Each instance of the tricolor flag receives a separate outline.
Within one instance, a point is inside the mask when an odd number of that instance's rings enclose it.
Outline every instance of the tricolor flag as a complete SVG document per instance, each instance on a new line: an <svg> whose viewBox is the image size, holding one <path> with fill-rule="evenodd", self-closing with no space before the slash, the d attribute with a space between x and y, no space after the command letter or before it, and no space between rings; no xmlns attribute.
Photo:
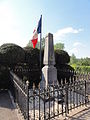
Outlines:
<svg viewBox="0 0 90 120"><path fill-rule="evenodd" d="M41 16L40 19L38 23L37 32L38 34L41 33Z"/></svg>
<svg viewBox="0 0 90 120"><path fill-rule="evenodd" d="M41 16L40 19L38 23L37 29L34 30L32 39L33 47L34 49L36 45L38 40L38 34L41 33Z"/></svg>
<svg viewBox="0 0 90 120"><path fill-rule="evenodd" d="M38 40L38 34L36 30L37 29L34 29L33 34L32 40L31 40L33 44L33 48L35 48L36 45Z"/></svg>

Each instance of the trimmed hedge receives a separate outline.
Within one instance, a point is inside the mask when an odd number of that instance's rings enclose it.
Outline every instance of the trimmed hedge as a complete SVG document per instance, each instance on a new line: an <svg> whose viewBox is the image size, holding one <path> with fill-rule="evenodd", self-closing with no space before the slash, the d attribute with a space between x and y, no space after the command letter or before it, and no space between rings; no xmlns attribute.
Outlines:
<svg viewBox="0 0 90 120"><path fill-rule="evenodd" d="M22 65L18 64L19 65L15 66L14 74L15 72L17 76L22 79L25 84L27 80L29 80L29 84L31 88L34 82L37 87L40 81L40 76L41 72L40 68L36 67L36 66L32 68L30 68L29 64L20 64Z"/></svg>
<svg viewBox="0 0 90 120"><path fill-rule="evenodd" d="M20 46L13 44L7 43L9 44L4 44L1 46L0 47L0 88L8 88L9 86L9 81L10 83L9 79L10 81L8 68L9 67L13 68L16 64L20 62L24 62L25 53L23 49L23 48L20 47Z"/></svg>
<svg viewBox="0 0 90 120"><path fill-rule="evenodd" d="M24 48L25 54L25 61L24 61L26 64L27 62L30 67L30 68L34 69L32 68L39 67L40 62L39 57L40 59L39 55L40 57L39 52L40 52L39 49L36 48L34 49L30 47L26 47Z"/></svg>
<svg viewBox="0 0 90 120"><path fill-rule="evenodd" d="M70 57L66 51L62 50L55 50L55 55L56 65L65 64L69 63L70 61Z"/></svg>
<svg viewBox="0 0 90 120"><path fill-rule="evenodd" d="M1 46L0 47L0 63L6 65L11 65L16 64L20 62L24 62L25 54L24 50L22 50L24 49L19 46L14 44L8 43L9 44L4 44Z"/></svg>
<svg viewBox="0 0 90 120"><path fill-rule="evenodd" d="M29 47L25 47L24 49L17 45L13 44L3 44L0 48L0 63L6 64L10 64L14 65L12 64L22 63L20 62L24 63L28 63L31 67L32 68L35 66L39 67L40 63L40 50L36 48L34 49ZM70 57L66 51L62 50L55 50L55 54L56 66L58 66L62 64L68 64L70 61ZM42 64L43 62L43 58L44 52L42 49Z"/></svg>
<svg viewBox="0 0 90 120"><path fill-rule="evenodd" d="M74 74L74 70L70 65L64 64L59 65L61 66L56 66L57 70L57 78L60 84L61 83L61 79L62 79L64 83L65 79L66 79L68 83L69 81L70 76L72 78ZM72 81L73 81L73 80L72 79Z"/></svg>
<svg viewBox="0 0 90 120"><path fill-rule="evenodd" d="M8 69L4 66L0 65L0 89L5 89L9 88L9 84L10 80L9 82L10 78Z"/></svg>

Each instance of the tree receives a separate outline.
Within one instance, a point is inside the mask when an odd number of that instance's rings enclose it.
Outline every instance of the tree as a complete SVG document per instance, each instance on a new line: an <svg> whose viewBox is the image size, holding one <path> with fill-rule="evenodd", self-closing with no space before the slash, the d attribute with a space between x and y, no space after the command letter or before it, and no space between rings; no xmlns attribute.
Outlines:
<svg viewBox="0 0 90 120"><path fill-rule="evenodd" d="M28 44L27 43L26 47L30 47L33 48L33 45L31 39Z"/></svg>
<svg viewBox="0 0 90 120"><path fill-rule="evenodd" d="M87 58L81 58L79 61L81 65L86 66L90 66L90 58L86 57Z"/></svg>
<svg viewBox="0 0 90 120"><path fill-rule="evenodd" d="M64 50L64 44L62 43L57 43L54 45L54 49L57 50Z"/></svg>
<svg viewBox="0 0 90 120"><path fill-rule="evenodd" d="M42 46L42 49L44 49L45 45L45 38L43 37L41 42Z"/></svg>
<svg viewBox="0 0 90 120"><path fill-rule="evenodd" d="M75 55L73 53L72 56L70 58L70 64L76 64L77 60Z"/></svg>

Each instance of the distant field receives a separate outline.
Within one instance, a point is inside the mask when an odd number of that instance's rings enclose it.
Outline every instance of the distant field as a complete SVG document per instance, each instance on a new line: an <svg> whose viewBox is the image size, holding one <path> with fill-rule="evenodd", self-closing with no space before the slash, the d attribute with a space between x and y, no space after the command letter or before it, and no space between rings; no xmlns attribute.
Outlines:
<svg viewBox="0 0 90 120"><path fill-rule="evenodd" d="M90 66L79 66L75 64L70 65L77 71L84 72L90 72Z"/></svg>

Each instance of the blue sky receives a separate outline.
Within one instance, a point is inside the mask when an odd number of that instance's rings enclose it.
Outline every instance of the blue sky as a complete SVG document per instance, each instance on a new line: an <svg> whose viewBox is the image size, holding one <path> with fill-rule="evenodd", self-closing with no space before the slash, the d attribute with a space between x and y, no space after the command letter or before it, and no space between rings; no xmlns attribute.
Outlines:
<svg viewBox="0 0 90 120"><path fill-rule="evenodd" d="M42 36L45 37L45 36L48 32L53 33L54 37L54 43L60 42L65 44L65 49L71 56L73 52L78 58L85 57L90 57L90 0L0 0L0 45L2 45L4 43L14 43L19 45L23 47L26 46L26 45L32 37L33 31L35 27L36 27L41 14L42 14L43 21L42 22Z"/></svg>

